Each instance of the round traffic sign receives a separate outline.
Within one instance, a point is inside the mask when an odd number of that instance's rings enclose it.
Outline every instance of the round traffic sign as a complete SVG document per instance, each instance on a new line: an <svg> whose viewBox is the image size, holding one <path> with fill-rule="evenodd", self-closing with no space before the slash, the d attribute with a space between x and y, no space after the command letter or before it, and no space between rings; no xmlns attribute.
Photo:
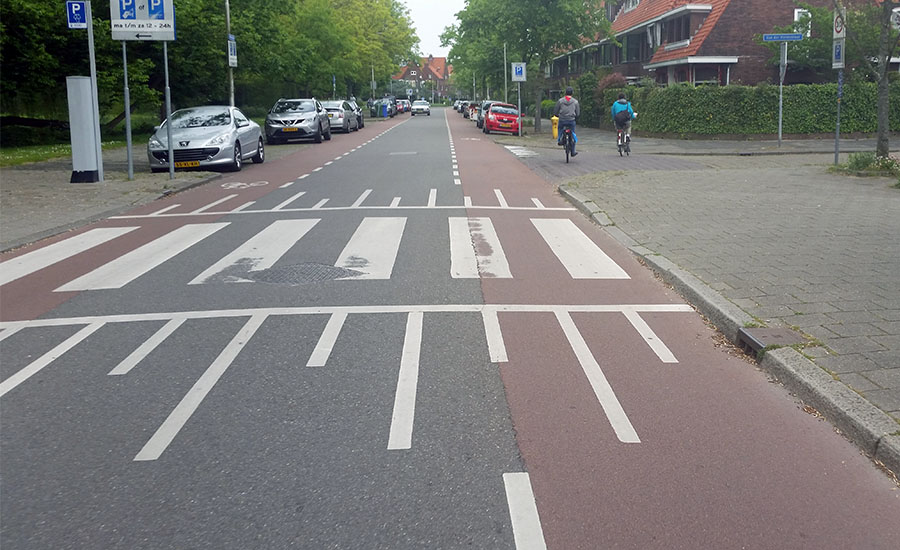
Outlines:
<svg viewBox="0 0 900 550"><path fill-rule="evenodd" d="M835 33L839 35L843 33L845 24L843 16L839 14L837 14L834 19L834 29Z"/></svg>

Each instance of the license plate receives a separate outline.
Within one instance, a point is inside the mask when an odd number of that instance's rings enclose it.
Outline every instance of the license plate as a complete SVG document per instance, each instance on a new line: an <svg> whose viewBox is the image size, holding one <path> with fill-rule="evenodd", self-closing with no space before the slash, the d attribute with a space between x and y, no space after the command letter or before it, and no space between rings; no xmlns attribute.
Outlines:
<svg viewBox="0 0 900 550"><path fill-rule="evenodd" d="M294 127L285 127L287 128L282 128L282 131L285 132L294 132L298 131L298 129Z"/></svg>
<svg viewBox="0 0 900 550"><path fill-rule="evenodd" d="M175 168L179 168L200 167L200 162L198 161L175 161Z"/></svg>
<svg viewBox="0 0 900 550"><path fill-rule="evenodd" d="M510 123L500 123L500 127L505 128L511 128L512 126L512 124Z"/></svg>
<svg viewBox="0 0 900 550"><path fill-rule="evenodd" d="M328 116L328 118L333 118L333 114L329 113Z"/></svg>

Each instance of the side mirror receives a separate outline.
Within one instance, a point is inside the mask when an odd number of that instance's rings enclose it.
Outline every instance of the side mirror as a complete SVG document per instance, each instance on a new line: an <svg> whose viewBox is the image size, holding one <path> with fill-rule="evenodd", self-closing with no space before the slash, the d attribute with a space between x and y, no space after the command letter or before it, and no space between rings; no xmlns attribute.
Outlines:
<svg viewBox="0 0 900 550"><path fill-rule="evenodd" d="M161 125L157 125L153 127L154 132L158 131L161 127Z"/></svg>

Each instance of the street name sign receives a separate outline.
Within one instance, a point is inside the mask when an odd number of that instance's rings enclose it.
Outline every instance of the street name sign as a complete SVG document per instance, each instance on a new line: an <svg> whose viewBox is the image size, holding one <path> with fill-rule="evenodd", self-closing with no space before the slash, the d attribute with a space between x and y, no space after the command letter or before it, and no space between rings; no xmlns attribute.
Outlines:
<svg viewBox="0 0 900 550"><path fill-rule="evenodd" d="M67 20L68 28L71 29L87 29L88 25L86 16L85 1L66 1Z"/></svg>
<svg viewBox="0 0 900 550"><path fill-rule="evenodd" d="M784 33L780 34L763 34L763 42L776 42L797 41L802 40L803 36L802 33Z"/></svg>
<svg viewBox="0 0 900 550"><path fill-rule="evenodd" d="M511 80L514 82L526 82L526 63L511 63L512 69L512 75Z"/></svg>
<svg viewBox="0 0 900 550"><path fill-rule="evenodd" d="M112 36L113 40L160 41L175 41L175 14L173 0L110 0L110 11Z"/></svg>

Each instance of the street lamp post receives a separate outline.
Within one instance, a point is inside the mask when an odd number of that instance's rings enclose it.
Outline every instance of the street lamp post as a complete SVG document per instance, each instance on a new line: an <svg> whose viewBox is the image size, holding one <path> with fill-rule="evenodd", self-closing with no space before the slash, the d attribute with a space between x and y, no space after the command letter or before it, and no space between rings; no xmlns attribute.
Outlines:
<svg viewBox="0 0 900 550"><path fill-rule="evenodd" d="M233 69L229 63L228 71L229 83L229 88L230 106L235 107L234 90ZM229 0L225 0L226 24L226 31L229 37L231 36L230 19L230 5Z"/></svg>

